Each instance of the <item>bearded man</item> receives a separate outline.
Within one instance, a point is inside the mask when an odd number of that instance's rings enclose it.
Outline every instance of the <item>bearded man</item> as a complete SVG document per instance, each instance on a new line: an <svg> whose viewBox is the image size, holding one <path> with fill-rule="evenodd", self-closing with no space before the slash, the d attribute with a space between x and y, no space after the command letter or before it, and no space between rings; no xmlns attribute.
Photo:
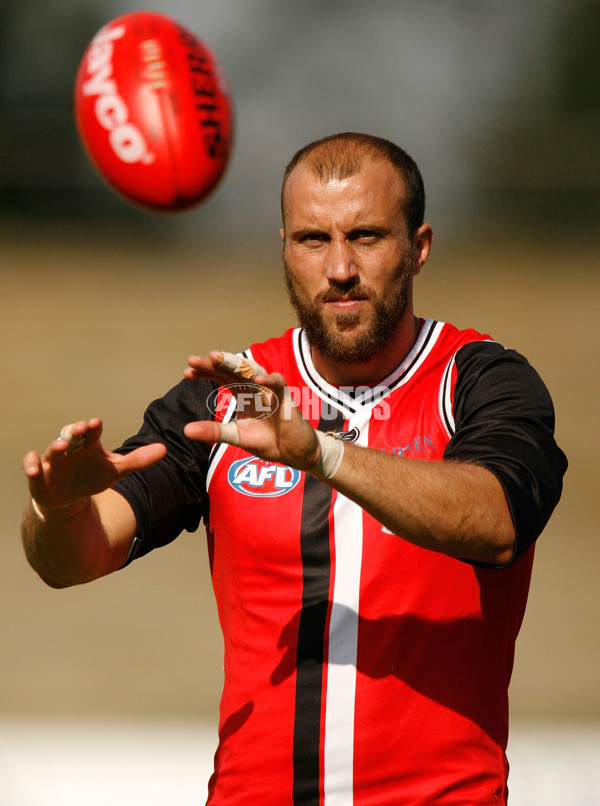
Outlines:
<svg viewBox="0 0 600 806"><path fill-rule="evenodd" d="M414 315L413 282L431 253L432 227L424 221L424 184L415 162L399 146L369 135L345 133L313 142L295 155L285 171L281 200L284 273L299 327L238 354L218 352L190 358L184 381L148 408L142 429L115 453L102 446L100 419L73 423L41 456L31 451L23 460L32 498L23 517L24 544L29 561L47 583L60 588L106 575L205 522L213 583L225 645L225 676L214 774L209 783L209 804L424 806L428 804L507 804L508 690L516 638L524 613L536 541L560 497L566 460L554 440L554 411L544 383L523 357L480 333Z"/></svg>

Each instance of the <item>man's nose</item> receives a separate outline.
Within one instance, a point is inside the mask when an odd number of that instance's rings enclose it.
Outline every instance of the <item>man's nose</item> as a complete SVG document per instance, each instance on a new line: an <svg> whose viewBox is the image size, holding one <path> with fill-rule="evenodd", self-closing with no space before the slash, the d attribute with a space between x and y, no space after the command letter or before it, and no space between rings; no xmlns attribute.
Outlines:
<svg viewBox="0 0 600 806"><path fill-rule="evenodd" d="M329 245L326 263L326 276L329 280L340 283L346 282L358 276L358 268L351 247L346 241L338 240L332 240Z"/></svg>

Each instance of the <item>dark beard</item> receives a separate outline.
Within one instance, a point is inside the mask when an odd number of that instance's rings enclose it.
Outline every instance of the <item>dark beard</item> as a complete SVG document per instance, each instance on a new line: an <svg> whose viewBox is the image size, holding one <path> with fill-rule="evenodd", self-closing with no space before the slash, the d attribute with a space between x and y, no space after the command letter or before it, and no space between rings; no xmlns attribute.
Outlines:
<svg viewBox="0 0 600 806"><path fill-rule="evenodd" d="M412 273L413 256L409 253L397 269L392 292L385 298L379 297L369 288L358 283L354 285L350 284L332 285L311 302L306 303L301 300L294 285L289 267L284 259L284 275L290 300L298 318L300 326L304 329L310 345L316 348L325 359L345 363L360 363L369 361L393 341L399 323L407 310L410 277ZM321 308L323 304L340 299L368 299L372 306L372 316L365 329L353 338L350 332L358 325L359 317L357 313L337 314L334 327L329 328L322 317Z"/></svg>

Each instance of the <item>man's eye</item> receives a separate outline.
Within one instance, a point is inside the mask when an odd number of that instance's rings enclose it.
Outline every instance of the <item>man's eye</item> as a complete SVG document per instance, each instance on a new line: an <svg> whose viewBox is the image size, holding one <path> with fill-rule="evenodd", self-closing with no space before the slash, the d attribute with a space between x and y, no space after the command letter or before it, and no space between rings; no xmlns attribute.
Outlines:
<svg viewBox="0 0 600 806"><path fill-rule="evenodd" d="M366 244L373 243L377 241L379 237L378 233L374 231L365 229L363 230L358 230L352 233L352 240L362 243Z"/></svg>
<svg viewBox="0 0 600 806"><path fill-rule="evenodd" d="M301 241L304 245L309 246L318 246L327 241L326 236L322 233L308 233L302 236Z"/></svg>

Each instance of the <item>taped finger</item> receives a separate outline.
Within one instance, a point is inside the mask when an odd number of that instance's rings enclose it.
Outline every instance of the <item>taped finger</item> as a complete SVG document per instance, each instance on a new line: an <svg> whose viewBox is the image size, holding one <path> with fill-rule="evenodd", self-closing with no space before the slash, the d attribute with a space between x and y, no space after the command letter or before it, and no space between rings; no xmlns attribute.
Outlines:
<svg viewBox="0 0 600 806"><path fill-rule="evenodd" d="M240 446L241 442L237 423L233 421L220 424L220 431L219 442L229 444L235 446Z"/></svg>
<svg viewBox="0 0 600 806"><path fill-rule="evenodd" d="M263 375L267 374L265 369L255 362L242 356L226 352L220 352L218 362L219 366L247 380L252 380L258 375Z"/></svg>
<svg viewBox="0 0 600 806"><path fill-rule="evenodd" d="M69 424L62 427L59 438L68 442L67 453L75 453L79 451L84 447L86 440L85 435L81 436L73 433L74 426L73 424Z"/></svg>

